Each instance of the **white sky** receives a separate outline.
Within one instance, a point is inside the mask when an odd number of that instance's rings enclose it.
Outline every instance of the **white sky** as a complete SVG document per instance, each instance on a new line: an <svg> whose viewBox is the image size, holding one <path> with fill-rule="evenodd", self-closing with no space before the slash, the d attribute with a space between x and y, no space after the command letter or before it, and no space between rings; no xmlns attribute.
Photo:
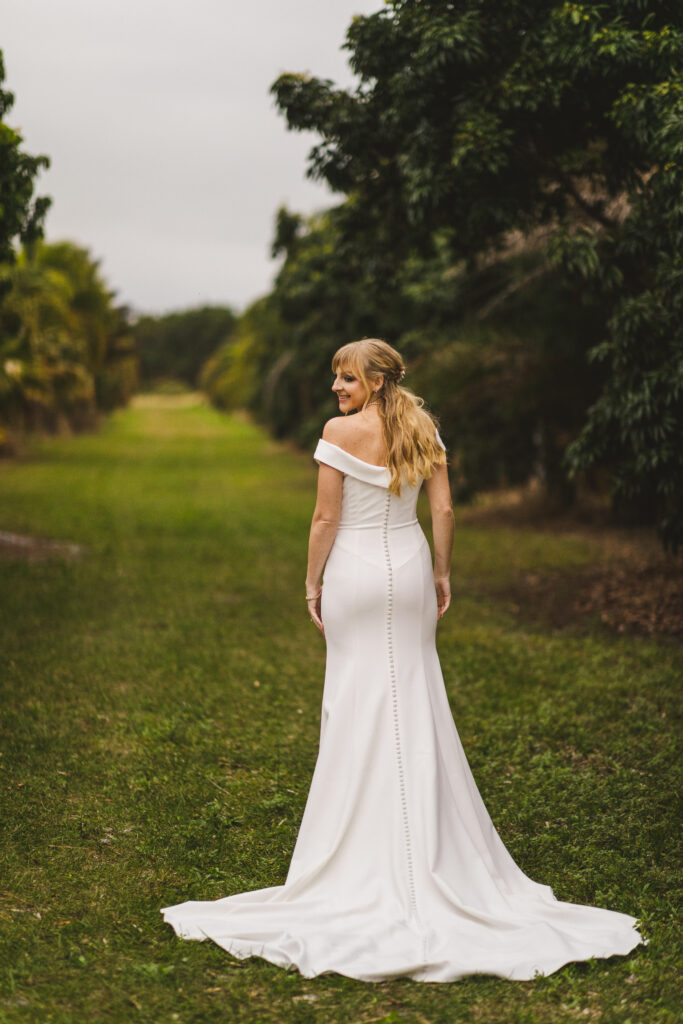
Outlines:
<svg viewBox="0 0 683 1024"><path fill-rule="evenodd" d="M110 287L137 312L162 312L206 303L227 304L238 310L269 290L280 263L269 258L275 214L280 203L306 214L339 202L343 197L305 178L306 157L317 135L287 131L285 118L277 112L268 88L282 71L308 72L346 87L353 82L346 51L340 50L353 14L369 14L384 7L381 0L147 0L0 0L6 88L16 95L6 121L23 135L25 152L50 156L52 166L38 177L36 193L54 198L45 223L47 241L70 239L90 249Z"/></svg>

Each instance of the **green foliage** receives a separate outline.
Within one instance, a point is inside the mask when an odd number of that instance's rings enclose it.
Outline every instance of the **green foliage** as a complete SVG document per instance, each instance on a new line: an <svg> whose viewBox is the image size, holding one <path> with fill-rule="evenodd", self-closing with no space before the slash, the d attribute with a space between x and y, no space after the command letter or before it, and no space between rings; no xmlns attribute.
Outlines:
<svg viewBox="0 0 683 1024"><path fill-rule="evenodd" d="M239 316L229 337L211 356L202 367L199 384L217 407L226 410L251 408L259 403L262 383L259 374L259 367L265 360L265 350L277 327L276 317L269 296L254 302Z"/></svg>
<svg viewBox="0 0 683 1024"><path fill-rule="evenodd" d="M271 88L291 128L317 131L324 140L311 151L308 171L351 197L359 231L367 215L368 234L373 233L377 198L385 211L391 205L396 233L406 230L429 245L433 230L453 226L455 251L467 255L479 252L512 228L523 229L564 218L579 206L593 221L610 221L608 198L637 186L654 159L646 133L621 114L637 83L654 89L666 110L678 86L682 41L680 10L671 4L648 10L643 4L618 0L597 6L539 2L482 4L476 0L445 6L437 0L393 0L375 15L354 18L346 36L351 64L361 81L355 93L332 89L332 83L299 75L283 74Z"/></svg>
<svg viewBox="0 0 683 1024"><path fill-rule="evenodd" d="M400 337L400 349L416 351L410 367L410 384L437 411L451 456L451 478L457 500L470 500L478 490L523 484L533 476L545 485L548 495L563 507L574 497L562 463L566 442L578 433L590 401L599 392L600 376L586 363L586 351L601 337L600 307L581 294L559 274L550 270L541 255L533 252L499 261L476 273L460 272L469 299L460 301L459 315L451 327L444 325L426 336L415 330Z"/></svg>
<svg viewBox="0 0 683 1024"><path fill-rule="evenodd" d="M676 552L683 540L683 100L679 94L677 101L680 137L677 142L679 164L677 168L661 165L652 175L645 190L634 195L631 214L620 231L602 241L603 259L582 265L582 272L596 281L596 288L614 296L605 339L589 351L592 361L608 368L606 387L588 413L586 426L567 451L567 462L574 473L600 463L612 467L612 488L616 506L626 521L655 521L665 546ZM643 112L650 129L648 133L655 156L662 139L654 127L659 122L661 135L668 135L671 109L660 110L660 119L647 103ZM568 243L560 257L573 253Z"/></svg>
<svg viewBox="0 0 683 1024"><path fill-rule="evenodd" d="M197 385L202 365L230 335L235 325L235 314L230 308L219 306L205 306L158 316L145 315L138 318L132 327L137 349L139 353L142 379L146 383L165 378L175 378L192 387Z"/></svg>
<svg viewBox="0 0 683 1024"><path fill-rule="evenodd" d="M201 406L139 396L134 406L116 412L97 434L30 439L30 458L3 467L0 520L8 531L73 541L86 547L76 559L3 557L0 593L0 703L0 815L5 835L0 851L0 1017L9 1024L202 1021L206 1024L335 1024L389 1020L423 1024L553 1024L585 1020L616 1024L673 1024L679 1017L681 932L676 916L676 714L683 658L676 644L611 634L598 621L551 631L525 625L486 592L521 572L534 574L599 565L607 558L604 541L554 531L477 529L458 521L454 550L455 600L437 630L437 645L451 708L479 787L502 838L525 872L566 899L641 915L649 944L626 956L570 965L550 977L522 983L478 975L447 986L397 979L372 986L331 974L308 980L257 958L239 962L212 943L182 942L162 920L159 908L188 899L209 899L284 882L315 764L324 673L324 643L308 621L303 600L307 532L315 499L315 465L243 421Z"/></svg>
<svg viewBox="0 0 683 1024"><path fill-rule="evenodd" d="M681 196L683 192L683 14L679 4L616 0L600 4L465 0L455 5L433 0L391 0L378 13L354 18L344 43L360 82L353 92L334 88L333 82L293 73L282 74L271 88L289 126L322 137L310 152L308 172L348 197L336 216L341 239L375 262L377 280L393 280L410 258L434 259L438 239L447 239L452 263L475 267L515 232L525 235L544 226L549 232L549 257L578 284L588 279L604 334L592 350L592 364L604 387L584 419L582 434L568 452L568 467L575 473L598 464L611 470L615 500L656 522L665 545L675 547L683 538L681 355ZM576 354L586 347L576 338Z"/></svg>
<svg viewBox="0 0 683 1024"><path fill-rule="evenodd" d="M42 155L33 158L21 150L22 135L6 123L6 117L14 103L14 94L2 87L5 77L4 57L0 50L0 263L12 262L14 258L14 240L18 237L22 243L30 243L42 235L43 221L52 200L46 197L33 198L34 180L41 168L48 168L50 163L49 157ZM0 298L7 285L7 278L0 280Z"/></svg>
<svg viewBox="0 0 683 1024"><path fill-rule="evenodd" d="M94 424L98 410L108 410L126 403L137 384L137 362L125 308L113 305L114 293L108 290L99 272L99 261L93 260L87 250L70 242L48 244L39 240L19 251L13 262L0 267L0 279L5 282L4 298L0 304L0 423L22 430L31 429L57 430L64 425L76 430Z"/></svg>

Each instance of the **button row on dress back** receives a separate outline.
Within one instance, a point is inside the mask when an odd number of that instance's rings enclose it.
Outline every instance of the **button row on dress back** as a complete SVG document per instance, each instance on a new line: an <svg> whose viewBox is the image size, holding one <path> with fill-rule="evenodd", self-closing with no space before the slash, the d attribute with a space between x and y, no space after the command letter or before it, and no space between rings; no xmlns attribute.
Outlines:
<svg viewBox="0 0 683 1024"><path fill-rule="evenodd" d="M386 628L389 672L391 689L396 753L406 853L409 898L412 910L416 913L416 904L410 831L405 781L402 756L398 707L397 685L393 645L393 573L388 534L391 503L391 493L387 491L383 528L383 537L387 574L387 617Z"/></svg>

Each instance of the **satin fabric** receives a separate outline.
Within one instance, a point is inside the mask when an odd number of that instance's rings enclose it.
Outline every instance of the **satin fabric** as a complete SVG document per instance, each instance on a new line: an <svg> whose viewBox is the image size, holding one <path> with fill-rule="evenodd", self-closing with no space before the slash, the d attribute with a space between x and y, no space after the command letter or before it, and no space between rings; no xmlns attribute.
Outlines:
<svg viewBox="0 0 683 1024"><path fill-rule="evenodd" d="M321 439L313 457L343 473L341 522L324 571L321 605L327 648L318 758L285 883L212 901L191 901L161 909L164 918L182 939L210 939L239 959L255 955L310 978L329 971L372 983L400 976L431 982L449 982L469 974L484 973L521 981L552 972L568 962L629 952L642 941L633 917L620 912L557 901L550 887L531 881L514 862L496 831L475 784L451 714L435 644L437 606L429 546L415 514L419 488L404 484L400 498L389 492L390 470L372 465Z"/></svg>

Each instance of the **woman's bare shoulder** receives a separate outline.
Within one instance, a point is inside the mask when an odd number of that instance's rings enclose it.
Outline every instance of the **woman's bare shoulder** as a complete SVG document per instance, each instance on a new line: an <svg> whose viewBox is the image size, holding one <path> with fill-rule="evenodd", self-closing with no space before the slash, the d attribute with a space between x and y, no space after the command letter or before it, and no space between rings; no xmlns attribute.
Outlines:
<svg viewBox="0 0 683 1024"><path fill-rule="evenodd" d="M331 443L345 447L345 442L354 437L353 425L349 422L355 417L346 417L341 415L332 418L325 423L322 434L322 438Z"/></svg>
<svg viewBox="0 0 683 1024"><path fill-rule="evenodd" d="M323 439L342 448L350 454L372 464L384 465L385 449L380 420L370 421L358 415L346 417L342 416L333 418L327 422L323 431Z"/></svg>

